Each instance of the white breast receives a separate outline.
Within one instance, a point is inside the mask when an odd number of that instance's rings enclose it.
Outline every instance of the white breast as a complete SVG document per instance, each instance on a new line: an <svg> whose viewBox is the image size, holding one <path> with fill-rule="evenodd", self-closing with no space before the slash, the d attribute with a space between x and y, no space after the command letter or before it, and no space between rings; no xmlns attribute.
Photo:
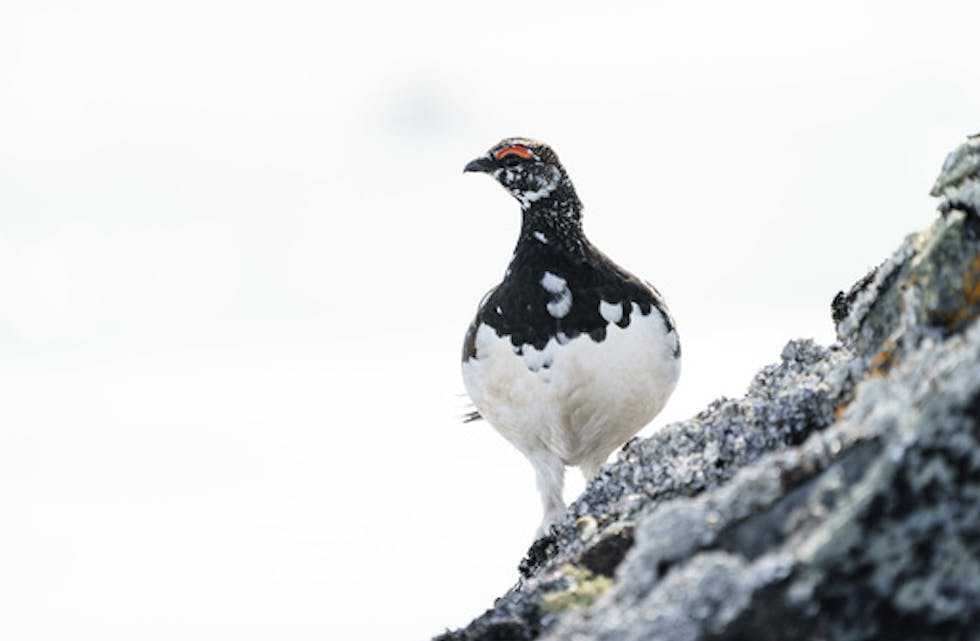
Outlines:
<svg viewBox="0 0 980 641"><path fill-rule="evenodd" d="M644 317L635 303L626 329L609 323L604 341L596 342L584 333L572 339L552 338L541 351L524 344L518 354L508 336L498 336L493 328L485 324L478 326L475 340L476 356L465 361L462 367L465 387L476 407L494 428L525 454L543 446L560 457L565 464L597 468L613 450L634 435L662 409L675 386L680 372L680 359L675 357L677 334L667 329L662 316L655 308ZM599 305L607 321L612 314L611 306Z"/></svg>

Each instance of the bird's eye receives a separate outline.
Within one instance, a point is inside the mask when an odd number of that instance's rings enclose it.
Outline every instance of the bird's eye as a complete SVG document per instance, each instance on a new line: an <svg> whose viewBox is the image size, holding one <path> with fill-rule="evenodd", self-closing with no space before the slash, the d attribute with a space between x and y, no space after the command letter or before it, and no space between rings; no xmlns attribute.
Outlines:
<svg viewBox="0 0 980 641"><path fill-rule="evenodd" d="M517 165L521 163L523 159L515 154L510 154L503 157L500 162L503 166L508 167L512 167Z"/></svg>

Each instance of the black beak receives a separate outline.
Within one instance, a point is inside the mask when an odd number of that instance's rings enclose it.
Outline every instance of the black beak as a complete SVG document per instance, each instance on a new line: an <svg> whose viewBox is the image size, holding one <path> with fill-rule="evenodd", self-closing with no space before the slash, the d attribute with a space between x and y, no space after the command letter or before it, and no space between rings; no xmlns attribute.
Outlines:
<svg viewBox="0 0 980 641"><path fill-rule="evenodd" d="M488 172L497 168L497 165L490 156L483 156L468 163L464 168L464 172Z"/></svg>

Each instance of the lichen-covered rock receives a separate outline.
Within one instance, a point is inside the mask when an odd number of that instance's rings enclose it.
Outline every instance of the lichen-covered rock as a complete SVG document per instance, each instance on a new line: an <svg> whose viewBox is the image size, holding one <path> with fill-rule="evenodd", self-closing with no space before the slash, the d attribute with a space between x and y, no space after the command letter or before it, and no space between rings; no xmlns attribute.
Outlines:
<svg viewBox="0 0 980 641"><path fill-rule="evenodd" d="M798 446L769 454L738 472L730 482L693 498L665 502L653 508L637 524L635 545L625 557L613 587L591 608L561 620L544 637L550 639L962 639L975 638L980 610L980 324L974 323L966 333L908 355L887 377L875 377L860 385L855 399L834 425Z"/></svg>
<svg viewBox="0 0 980 641"><path fill-rule="evenodd" d="M980 133L968 137L967 141L951 152L947 157L943 165L942 170L930 193L933 196L943 198L939 208L945 215L952 207L977 215L976 203L980 201Z"/></svg>
<svg viewBox="0 0 980 641"><path fill-rule="evenodd" d="M648 440L634 440L586 489L548 536L536 542L521 565L521 582L468 627L439 637L442 641L506 639L594 640L890 639L980 639L980 229L980 137L973 137L948 158L934 192L943 197L938 218L930 228L906 239L896 253L832 304L839 342L827 349L808 341L790 341L778 362L758 372L743 399L719 399L692 419L670 425Z"/></svg>

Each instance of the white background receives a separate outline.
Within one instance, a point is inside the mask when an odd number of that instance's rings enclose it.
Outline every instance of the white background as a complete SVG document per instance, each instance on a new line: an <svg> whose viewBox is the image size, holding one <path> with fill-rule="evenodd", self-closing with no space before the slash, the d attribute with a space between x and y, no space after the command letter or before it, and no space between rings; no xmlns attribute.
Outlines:
<svg viewBox="0 0 980 641"><path fill-rule="evenodd" d="M464 426L458 363L462 335L481 295L501 277L518 230L518 205L487 176L461 175L463 165L506 135L536 136L557 148L586 205L585 229L598 246L663 291L677 319L684 347L684 374L673 401L649 429L691 416L717 395L740 395L754 372L796 335L832 341L829 301L935 215L927 193L947 151L980 127L979 5L975 2L709 3L496 2L467 3L173 2L4 3L0 10L0 639L13 640L422 639L477 616L516 579L516 565L540 516L529 465L483 422Z"/></svg>

